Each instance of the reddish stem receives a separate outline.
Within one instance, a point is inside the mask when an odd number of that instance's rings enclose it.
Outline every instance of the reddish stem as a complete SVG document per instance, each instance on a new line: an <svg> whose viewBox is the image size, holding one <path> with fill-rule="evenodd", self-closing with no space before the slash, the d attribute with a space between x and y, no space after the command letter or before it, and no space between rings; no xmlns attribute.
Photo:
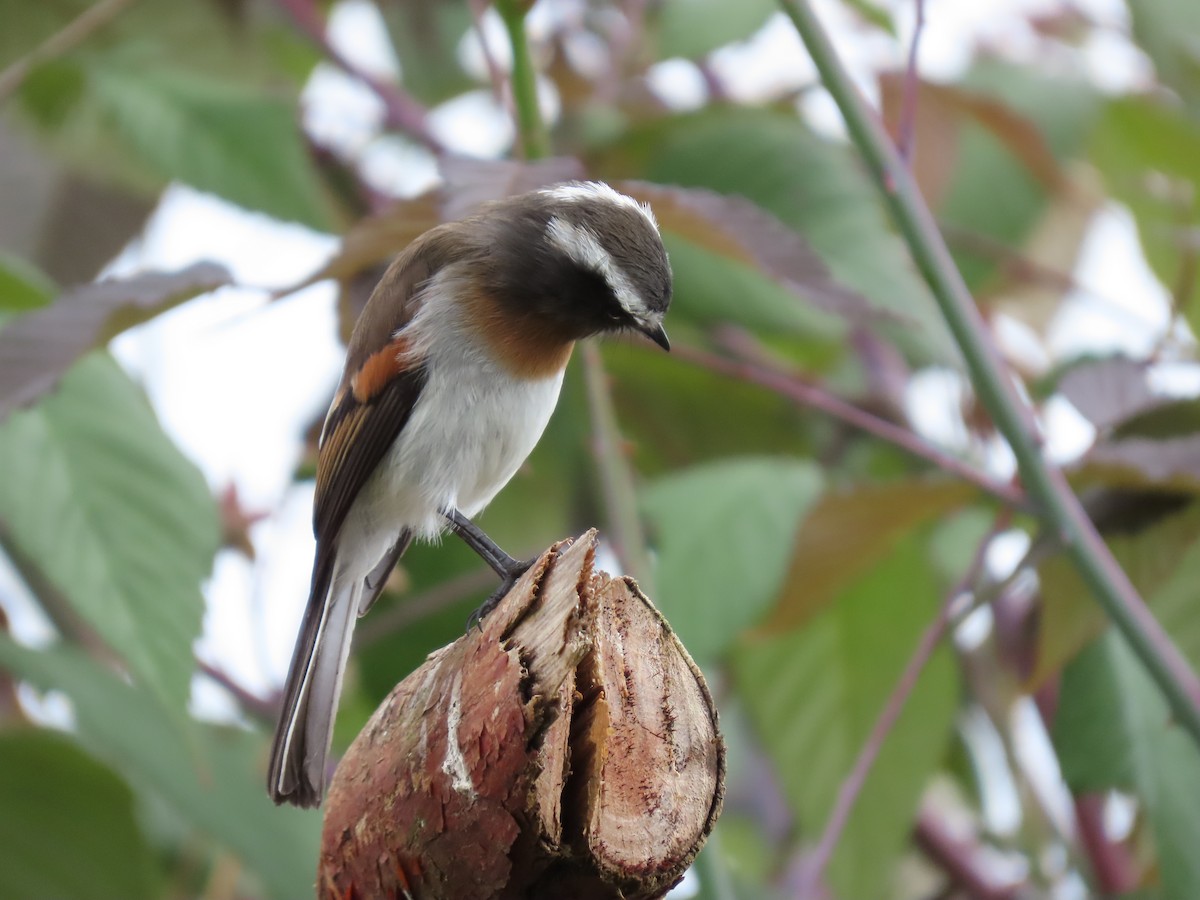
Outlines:
<svg viewBox="0 0 1200 900"><path fill-rule="evenodd" d="M1011 510L1002 508L989 532L981 541L961 580L947 593L934 619L925 630L880 714L863 744L852 768L841 784L834 806L822 837L806 862L798 896L803 897L816 896L825 869L834 852L867 778L887 737L898 719L922 672L948 629L956 602L976 581L985 561L987 548L994 536L1007 527L1011 519Z"/></svg>
<svg viewBox="0 0 1200 900"><path fill-rule="evenodd" d="M1017 485L1000 481L930 444L911 431L863 410L792 374L754 362L731 359L688 346L673 348L672 355L717 373L763 387L798 403L824 412L858 429L895 445L972 484L1010 507L1026 511L1029 506L1027 497Z"/></svg>
<svg viewBox="0 0 1200 900"><path fill-rule="evenodd" d="M275 0L276 4L287 13L297 27L311 40L333 64L368 87L384 103L386 127L404 132L436 154L445 153L445 147L429 130L426 111L422 105L395 84L385 81L359 67L338 50L328 39L326 25L313 0Z"/></svg>

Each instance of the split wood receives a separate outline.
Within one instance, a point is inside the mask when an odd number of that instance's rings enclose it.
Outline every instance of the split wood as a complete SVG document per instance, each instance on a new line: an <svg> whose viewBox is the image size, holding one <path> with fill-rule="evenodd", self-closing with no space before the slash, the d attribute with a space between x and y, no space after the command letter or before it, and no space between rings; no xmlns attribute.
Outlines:
<svg viewBox="0 0 1200 900"><path fill-rule="evenodd" d="M481 625L432 655L386 698L342 759L328 794L318 878L319 895L328 898L411 898L417 900L476 898L658 898L679 881L707 838L722 807L726 756L713 702L700 670L634 581L593 571L596 535L593 530L575 542L558 544L546 551Z"/></svg>

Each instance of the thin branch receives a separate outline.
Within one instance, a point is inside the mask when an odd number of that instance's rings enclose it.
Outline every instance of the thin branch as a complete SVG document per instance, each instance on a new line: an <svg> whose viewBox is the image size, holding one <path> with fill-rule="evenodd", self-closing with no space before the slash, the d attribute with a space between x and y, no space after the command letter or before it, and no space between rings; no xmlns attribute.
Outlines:
<svg viewBox="0 0 1200 900"><path fill-rule="evenodd" d="M961 580L946 594L933 621L927 626L875 723L863 744L851 770L840 785L834 806L820 840L806 861L798 897L816 896L816 891L866 781L883 745L903 710L921 674L949 627L954 609L963 595L969 593L983 568L987 549L993 538L1006 528L1011 519L1011 509L1001 509L991 529L980 542Z"/></svg>
<svg viewBox="0 0 1200 900"><path fill-rule="evenodd" d="M914 830L914 840L923 853L948 876L954 887L962 891L973 900L1011 900L1019 895L1020 885L997 885L988 875L981 871L975 855L975 847L951 834L944 824L925 809L919 813Z"/></svg>
<svg viewBox="0 0 1200 900"><path fill-rule="evenodd" d="M802 380L793 374L755 362L729 359L689 346L676 346L671 355L717 373L763 387L797 403L823 412L851 426L896 446L973 485L1008 506L1021 510L1029 509L1028 499L1018 486L1001 481L932 445L913 432L861 409L816 386Z"/></svg>
<svg viewBox="0 0 1200 900"><path fill-rule="evenodd" d="M918 49L925 23L925 7L924 0L916 0L915 5L916 19L908 56L897 138L897 147L900 157L906 165L911 166L913 161L917 97L919 88L918 71Z"/></svg>
<svg viewBox="0 0 1200 900"><path fill-rule="evenodd" d="M77 612L69 599L50 579L38 563L20 548L7 522L0 517L0 551L8 560L13 569L61 637L74 642L94 658L109 664L116 664L120 660L93 626Z"/></svg>
<svg viewBox="0 0 1200 900"><path fill-rule="evenodd" d="M1103 896L1118 896L1136 890L1140 881L1138 866L1133 854L1127 847L1114 841L1109 837L1103 821L1105 798L1101 793L1074 796L1076 823L1080 842L1089 859L1096 882L1095 886Z"/></svg>
<svg viewBox="0 0 1200 900"><path fill-rule="evenodd" d="M477 37L496 101L502 104L506 103L511 107L511 96L507 96L504 87L509 77L500 66L487 38L484 25L484 15L491 4L489 0L469 0L468 5L472 16L473 28Z"/></svg>
<svg viewBox="0 0 1200 900"><path fill-rule="evenodd" d="M1020 398L979 313L914 182L876 116L868 108L841 63L811 6L804 0L781 0L844 118L850 134L908 244L914 260L924 276L963 355L975 390L1012 448L1026 489L1038 505L1044 525L1061 534L1067 552L1087 586L1129 643L1159 687L1176 718L1200 745L1200 680L1149 610L1091 523L1059 468L1045 461L1030 408Z"/></svg>
<svg viewBox="0 0 1200 900"><path fill-rule="evenodd" d="M593 343L586 343L579 349L584 370L590 414L608 521L608 534L626 573L638 579L646 593L653 596L651 573L645 538L637 508L636 489L613 408L607 378L599 351ZM513 97L521 146L526 160L544 157L549 149L548 138L541 117L536 91L536 79L524 31L524 18L531 3L527 0L497 0L496 7L508 28L513 50Z"/></svg>
<svg viewBox="0 0 1200 900"><path fill-rule="evenodd" d="M1136 889L1141 881L1140 865L1128 846L1111 838L1104 824L1104 809L1107 796L1103 793L1072 793L1079 859L1089 869L1094 883L1089 885L1105 897L1123 895ZM1033 695L1035 706L1047 734L1051 733L1058 708L1061 680L1056 678L1045 682Z"/></svg>
<svg viewBox="0 0 1200 900"><path fill-rule="evenodd" d="M607 376L599 350L593 342L580 347L585 378L596 460L599 469L608 528L607 534L626 573L637 579L647 595L652 596L651 572L644 533L637 505L636 487L613 407Z"/></svg>
<svg viewBox="0 0 1200 900"><path fill-rule="evenodd" d="M0 103L2 103L18 89L31 70L37 65L60 56L72 50L130 6L136 0L103 0L87 8L60 30L53 34L31 52L15 61L0 72Z"/></svg>
<svg viewBox="0 0 1200 900"><path fill-rule="evenodd" d="M276 704L255 694L244 687L223 670L202 659L196 658L196 664L198 671L220 686L236 700L240 708L253 718L262 722L273 724L277 718L278 710Z"/></svg>
<svg viewBox="0 0 1200 900"><path fill-rule="evenodd" d="M358 66L332 45L327 36L325 24L313 0L275 0L277 6L286 12L298 29L308 37L334 65L369 88L383 103L385 111L385 125L408 135L439 156L446 152L446 147L430 132L425 108L398 85L383 80Z"/></svg>

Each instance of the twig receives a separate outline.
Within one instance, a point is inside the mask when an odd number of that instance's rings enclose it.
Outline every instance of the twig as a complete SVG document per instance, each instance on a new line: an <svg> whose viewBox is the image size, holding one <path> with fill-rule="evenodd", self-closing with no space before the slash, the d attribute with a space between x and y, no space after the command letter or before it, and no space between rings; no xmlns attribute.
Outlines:
<svg viewBox="0 0 1200 900"><path fill-rule="evenodd" d="M925 23L925 11L924 0L916 0L915 5L916 19L908 56L897 138L897 148L901 159L906 166L911 166L913 159L917 97L919 85L917 64L919 43Z"/></svg>
<svg viewBox="0 0 1200 900"><path fill-rule="evenodd" d="M1137 889L1140 880L1136 861L1128 848L1112 840L1107 834L1103 820L1105 797L1100 794L1076 795L1074 800L1077 828L1080 842L1089 859L1096 882L1094 886L1104 896L1120 896Z"/></svg>
<svg viewBox="0 0 1200 900"><path fill-rule="evenodd" d="M511 76L511 85L519 143L525 160L539 159L548 155L550 148L548 136L541 116L537 93L536 73L533 66L525 30L525 18L532 4L531 0L496 0L495 6L507 29L512 47L513 62Z"/></svg>
<svg viewBox="0 0 1200 900"><path fill-rule="evenodd" d="M202 659L196 658L196 664L199 671L230 694L244 711L256 719L268 723L274 723L278 713L276 704L253 693L240 684L223 670Z"/></svg>
<svg viewBox="0 0 1200 900"><path fill-rule="evenodd" d="M511 109L512 97L506 95L504 88L508 78L507 74L503 71L498 62L487 38L484 25L484 15L491 4L489 0L469 0L468 6L471 14L474 28L492 87L494 97L498 103L507 104Z"/></svg>
<svg viewBox="0 0 1200 900"><path fill-rule="evenodd" d="M841 784L833 808L821 838L805 863L798 897L816 896L816 891L871 770L887 737L895 724L927 663L948 629L954 609L962 596L970 591L984 565L987 549L995 535L1006 528L1011 519L1011 510L1002 507L989 533L981 540L961 580L946 594L933 621L927 626L875 723L863 744L852 768Z"/></svg>
<svg viewBox="0 0 1200 900"><path fill-rule="evenodd" d="M109 664L119 664L119 658L95 628L78 613L67 596L54 584L36 561L25 553L18 544L8 523L0 517L0 552L7 560L59 634L64 638L74 642L94 658Z"/></svg>
<svg viewBox="0 0 1200 900"><path fill-rule="evenodd" d="M701 76L707 92L709 103L723 103L729 101L730 97L727 87L721 77L708 59L700 59L693 62Z"/></svg>
<svg viewBox="0 0 1200 900"><path fill-rule="evenodd" d="M288 14L294 23L322 52L333 64L368 87L384 103L386 127L401 131L415 139L436 154L443 154L447 149L432 133L428 126L426 111L422 105L397 85L383 80L362 69L343 54L329 41L325 25L313 0L275 0L276 4Z"/></svg>
<svg viewBox="0 0 1200 900"><path fill-rule="evenodd" d="M595 451L601 482L610 539L626 573L637 579L647 595L654 596L650 580L651 574L644 533L638 510L635 484L613 408L608 380L598 348L592 342L581 346L581 351Z"/></svg>
<svg viewBox="0 0 1200 900"><path fill-rule="evenodd" d="M598 348L587 342L580 350L584 370L591 420L609 527L608 532L625 572L639 580L645 592L652 596L651 573L644 534L638 512L633 475L628 463L613 408L606 375ZM524 31L524 18L530 5L528 0L497 0L496 7L509 30L513 53L513 96L521 145L526 159L536 159L545 155L550 148L537 101L535 76Z"/></svg>
<svg viewBox="0 0 1200 900"><path fill-rule="evenodd" d="M15 61L0 72L0 104L17 90L34 66L69 52L131 5L136 0L103 0L87 8L60 30L53 34L31 52Z"/></svg>
<svg viewBox="0 0 1200 900"><path fill-rule="evenodd" d="M1094 528L1059 468L1044 460L1030 409L1019 397L967 289L908 170L902 165L888 136L851 81L809 3L804 0L781 0L844 118L848 130L908 244L914 260L924 276L963 355L976 392L1012 448L1025 487L1038 506L1045 526L1061 534L1066 551L1086 584L1125 637L1159 687L1176 718L1200 746L1200 681L1149 610Z"/></svg>
<svg viewBox="0 0 1200 900"><path fill-rule="evenodd" d="M1075 816L1077 844L1081 855L1089 868L1095 883L1090 886L1105 897L1124 895L1136 889L1141 881L1138 863L1130 849L1109 836L1103 820L1106 797L1101 793L1073 793L1072 798ZM1033 695L1035 706L1047 733L1051 733L1058 707L1061 681L1056 678L1045 682Z"/></svg>
<svg viewBox="0 0 1200 900"><path fill-rule="evenodd" d="M798 403L821 411L851 426L896 446L968 482L1008 506L1021 510L1028 510L1028 499L1018 486L1001 481L932 445L911 431L861 409L791 374L753 362L725 358L693 347L680 345L672 349L672 356L721 374L763 387Z"/></svg>
<svg viewBox="0 0 1200 900"><path fill-rule="evenodd" d="M914 830L914 841L926 856L948 875L954 886L962 891L973 900L1010 900L1018 896L1019 885L998 885L980 870L974 855L975 848L952 835L941 822L925 809L919 813Z"/></svg>

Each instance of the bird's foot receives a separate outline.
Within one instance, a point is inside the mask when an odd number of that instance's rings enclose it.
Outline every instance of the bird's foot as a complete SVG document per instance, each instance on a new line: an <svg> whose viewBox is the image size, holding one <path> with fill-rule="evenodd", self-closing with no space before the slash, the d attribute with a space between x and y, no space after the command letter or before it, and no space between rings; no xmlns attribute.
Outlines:
<svg viewBox="0 0 1200 900"><path fill-rule="evenodd" d="M520 578L533 564L533 559L522 561L513 559L503 574L502 581L496 590L475 610L468 616L467 631L477 627L482 632L482 621L500 602L512 589Z"/></svg>

